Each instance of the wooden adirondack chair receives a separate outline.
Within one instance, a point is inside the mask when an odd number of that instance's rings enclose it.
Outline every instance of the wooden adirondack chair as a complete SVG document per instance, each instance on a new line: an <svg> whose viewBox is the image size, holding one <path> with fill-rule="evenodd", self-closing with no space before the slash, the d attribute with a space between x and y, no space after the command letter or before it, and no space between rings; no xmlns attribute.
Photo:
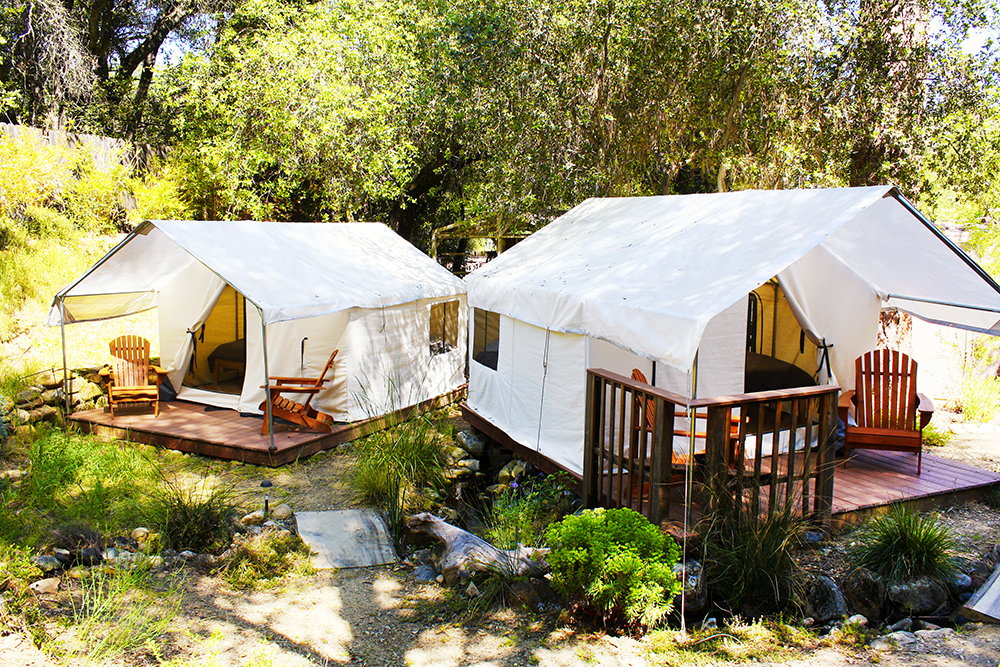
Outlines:
<svg viewBox="0 0 1000 667"><path fill-rule="evenodd" d="M930 399L916 391L917 363L900 351L876 350L864 354L856 360L856 388L854 392L846 392L840 401L843 408L849 403L854 405L856 426L847 425L844 449L846 467L851 449L869 449L913 452L917 454L917 474L921 474L922 452L922 431L933 415L933 405ZM847 423L842 409L842 419Z"/></svg>
<svg viewBox="0 0 1000 667"><path fill-rule="evenodd" d="M158 417L159 387L162 375L167 374L164 369L150 364L150 344L148 340L134 335L123 335L110 342L110 353L114 359L112 366L105 374L111 375L108 389L109 409L113 420L116 406L123 404L152 403L155 417Z"/></svg>
<svg viewBox="0 0 1000 667"><path fill-rule="evenodd" d="M339 350L334 350L318 378L284 377L268 377L271 402L264 400L259 407L265 412L261 435L267 435L272 415L315 430L328 433L332 431L333 417L317 410L310 405L314 396L324 389L327 373L333 365ZM305 403L298 403L282 396L283 393L308 394ZM267 389L267 384L260 387Z"/></svg>

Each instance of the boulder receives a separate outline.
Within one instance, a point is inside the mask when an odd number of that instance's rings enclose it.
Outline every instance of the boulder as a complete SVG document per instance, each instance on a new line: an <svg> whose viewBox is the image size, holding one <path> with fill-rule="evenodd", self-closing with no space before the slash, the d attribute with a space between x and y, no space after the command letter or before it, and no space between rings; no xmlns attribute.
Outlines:
<svg viewBox="0 0 1000 667"><path fill-rule="evenodd" d="M922 639L935 639L946 638L957 634L955 628L946 627L944 628L940 627L935 629L925 629L914 631L916 636Z"/></svg>
<svg viewBox="0 0 1000 667"><path fill-rule="evenodd" d="M49 389L42 392L41 397L44 403L51 406L57 405L60 401L62 397L62 392L57 389Z"/></svg>
<svg viewBox="0 0 1000 667"><path fill-rule="evenodd" d="M527 463L519 459L514 459L503 467L498 474L498 483L505 484L515 481L520 477L524 475L527 469Z"/></svg>
<svg viewBox="0 0 1000 667"><path fill-rule="evenodd" d="M42 405L42 406L31 411L29 418L29 423L33 423L41 421L54 422L58 420L59 413L57 409L50 405Z"/></svg>
<svg viewBox="0 0 1000 667"><path fill-rule="evenodd" d="M862 614L855 614L846 619L845 625L851 626L855 626L861 628L865 628L868 626L869 622L868 618Z"/></svg>
<svg viewBox="0 0 1000 667"><path fill-rule="evenodd" d="M241 523L246 526L260 526L264 521L264 514L263 510L257 510L246 515L241 518Z"/></svg>
<svg viewBox="0 0 1000 667"><path fill-rule="evenodd" d="M992 559L980 559L972 563L969 567L967 571L972 582L973 589L977 589L982 586L991 575L994 567Z"/></svg>
<svg viewBox="0 0 1000 667"><path fill-rule="evenodd" d="M844 582L843 593L853 611L875 621L879 620L884 617L882 613L886 592L885 581L878 575L866 568L858 568L851 573Z"/></svg>
<svg viewBox="0 0 1000 667"><path fill-rule="evenodd" d="M890 584L888 588L888 597L902 613L913 616L926 615L932 613L948 601L948 593L945 587L939 583L927 577L913 577Z"/></svg>
<svg viewBox="0 0 1000 667"><path fill-rule="evenodd" d="M21 391L16 395L15 400L17 406L23 409L28 410L38 407L43 404L41 396L41 390L36 387L30 387Z"/></svg>
<svg viewBox="0 0 1000 667"><path fill-rule="evenodd" d="M150 533L149 529L144 527L137 527L132 531L130 535L131 539L138 543L144 542L148 537Z"/></svg>
<svg viewBox="0 0 1000 667"><path fill-rule="evenodd" d="M890 633L892 632L903 631L907 632L911 630L913 626L913 619L906 617L887 627L886 630Z"/></svg>
<svg viewBox="0 0 1000 667"><path fill-rule="evenodd" d="M37 555L32 561L38 568L44 572L50 572L62 568L63 564L61 561L53 556L45 555Z"/></svg>
<svg viewBox="0 0 1000 667"><path fill-rule="evenodd" d="M454 467L461 470L461 469L468 470L472 472L480 472L480 461L476 459L464 459L457 462Z"/></svg>
<svg viewBox="0 0 1000 667"><path fill-rule="evenodd" d="M814 618L818 625L833 620L838 620L848 615L847 605L843 594L837 586L833 579L825 575L809 577L805 596L804 615Z"/></svg>
<svg viewBox="0 0 1000 667"><path fill-rule="evenodd" d="M950 590L957 596L968 592L972 592L973 588L972 578L967 574L959 572L951 577L948 582Z"/></svg>
<svg viewBox="0 0 1000 667"><path fill-rule="evenodd" d="M438 574L432 565L426 564L422 564L417 567L414 572L415 582L419 584L428 584L436 582Z"/></svg>
<svg viewBox="0 0 1000 667"><path fill-rule="evenodd" d="M870 645L872 649L891 650L900 646L912 645L918 641L916 636L912 633L904 631L896 631L883 636L877 639Z"/></svg>
<svg viewBox="0 0 1000 667"><path fill-rule="evenodd" d="M23 424L28 424L30 419L30 415L28 411L19 407L14 410L12 414L14 415L16 423Z"/></svg>
<svg viewBox="0 0 1000 667"><path fill-rule="evenodd" d="M673 571L677 581L683 581L684 607L685 616L692 616L699 615L704 612L708 604L708 592L706 580L703 573L703 569L700 563L694 560L689 560L685 563L674 564ZM679 598L674 600L674 605L679 611L681 603Z"/></svg>
<svg viewBox="0 0 1000 667"><path fill-rule="evenodd" d="M74 403L81 403L95 400L103 395L103 393L100 386L92 382L84 381L80 389L73 396Z"/></svg>
<svg viewBox="0 0 1000 667"><path fill-rule="evenodd" d="M467 430L457 432L456 441L457 445L474 457L481 457L484 451L485 446L481 438L471 431Z"/></svg>
<svg viewBox="0 0 1000 667"><path fill-rule="evenodd" d="M4 416L14 411L15 407L14 401L9 397L5 395L0 395L0 417Z"/></svg>
<svg viewBox="0 0 1000 667"><path fill-rule="evenodd" d="M527 578L511 580L508 584L508 591L512 602L518 602L535 614L545 614L557 611L561 608L561 601L558 595L553 591L549 580L544 578Z"/></svg>
<svg viewBox="0 0 1000 667"><path fill-rule="evenodd" d="M271 515L277 520L284 520L291 519L294 513L292 509L289 505L282 503L277 506L271 511Z"/></svg>
<svg viewBox="0 0 1000 667"><path fill-rule="evenodd" d="M36 581L29 585L30 590L37 595L48 595L57 593L60 586L60 578L48 578Z"/></svg>
<svg viewBox="0 0 1000 667"><path fill-rule="evenodd" d="M449 465L454 464L468 457L468 453L465 449L449 444L441 447L440 450L444 459L445 464Z"/></svg>

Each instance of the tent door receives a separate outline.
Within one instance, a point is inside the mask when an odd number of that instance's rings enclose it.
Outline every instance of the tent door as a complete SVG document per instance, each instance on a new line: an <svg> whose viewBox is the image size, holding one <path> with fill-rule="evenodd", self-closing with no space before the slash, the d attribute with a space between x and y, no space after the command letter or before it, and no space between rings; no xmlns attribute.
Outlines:
<svg viewBox="0 0 1000 667"><path fill-rule="evenodd" d="M747 356L744 391L753 392L816 385L815 380L818 348L804 333L782 289L776 280L772 280L750 293L747 320Z"/></svg>
<svg viewBox="0 0 1000 667"><path fill-rule="evenodd" d="M183 386L224 393L239 395L242 391L246 368L246 299L230 285L226 285L204 324L191 334L195 337L194 349Z"/></svg>

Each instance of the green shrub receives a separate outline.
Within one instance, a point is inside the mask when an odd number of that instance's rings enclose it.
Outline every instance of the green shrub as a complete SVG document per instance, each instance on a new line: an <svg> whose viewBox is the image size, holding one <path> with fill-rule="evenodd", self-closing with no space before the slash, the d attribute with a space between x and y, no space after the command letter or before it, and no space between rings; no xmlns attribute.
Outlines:
<svg viewBox="0 0 1000 667"><path fill-rule="evenodd" d="M963 416L966 422L986 423L991 422L997 415L1000 410L1000 378L993 376L982 376L969 372L963 379L961 387L961 399Z"/></svg>
<svg viewBox="0 0 1000 667"><path fill-rule="evenodd" d="M199 553L216 553L228 547L233 534L229 523L235 513L231 489L203 484L189 486L163 479L163 486L154 493L151 503L144 511L148 523L159 532L162 546L180 551L189 550Z"/></svg>
<svg viewBox="0 0 1000 667"><path fill-rule="evenodd" d="M705 550L705 569L710 587L721 604L732 611L751 617L788 610L797 604L802 583L801 572L794 557L794 552L800 541L801 523L789 509L756 516L747 508L740 507L727 511L721 511L700 526Z"/></svg>
<svg viewBox="0 0 1000 667"><path fill-rule="evenodd" d="M913 576L925 576L945 581L954 572L956 567L953 556L954 540L950 532L931 515L921 515L896 504L887 513L872 520L859 531L856 552L857 565L865 567L890 580L896 580Z"/></svg>
<svg viewBox="0 0 1000 667"><path fill-rule="evenodd" d="M223 578L231 587L241 590L252 590L273 585L289 574L297 574L307 576L316 573L311 563L311 549L295 535L278 531L269 531L252 537L237 536L233 547L233 551L222 570Z"/></svg>
<svg viewBox="0 0 1000 667"><path fill-rule="evenodd" d="M644 517L629 509L597 509L569 516L550 526L546 533L546 539L551 551L547 558L552 570L552 585L556 591L583 604L587 609L609 621L634 628L656 626L669 613L673 597L680 591L680 584L672 573L679 556L679 548Z"/></svg>

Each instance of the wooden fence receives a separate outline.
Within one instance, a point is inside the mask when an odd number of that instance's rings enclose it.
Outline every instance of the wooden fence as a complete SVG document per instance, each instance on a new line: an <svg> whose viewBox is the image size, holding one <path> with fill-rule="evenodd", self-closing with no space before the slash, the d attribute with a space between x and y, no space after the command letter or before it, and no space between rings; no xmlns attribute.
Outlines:
<svg viewBox="0 0 1000 667"><path fill-rule="evenodd" d="M586 507L631 507L658 525L670 520L735 507L747 508L756 515L785 508L820 521L829 521L832 502L834 477L833 456L839 386L822 386L692 400L602 369L588 369L583 494Z"/></svg>

